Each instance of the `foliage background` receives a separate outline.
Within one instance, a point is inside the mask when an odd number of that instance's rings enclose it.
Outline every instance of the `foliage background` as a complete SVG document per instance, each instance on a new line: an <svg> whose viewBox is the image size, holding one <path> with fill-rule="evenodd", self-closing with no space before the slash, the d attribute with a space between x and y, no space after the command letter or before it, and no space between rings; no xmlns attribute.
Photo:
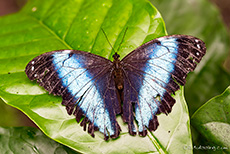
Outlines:
<svg viewBox="0 0 230 154"><path fill-rule="evenodd" d="M229 82L228 78L229 64L229 60L227 59L222 59L222 60L215 63L218 63L218 68L217 70L226 75L226 78L219 78L219 80L215 79L215 82L210 85L209 86L209 87L214 86L218 83L214 83L217 82L221 84L223 80L226 81L223 85L223 86L218 87L214 87L215 91L211 92L211 93L207 90L209 92L205 97L199 98L199 96L195 97L195 101L200 105L194 107L193 105L189 104L191 114L195 112L202 104L214 96L223 92L224 90L229 84L225 84ZM0 107L1 113L8 113L6 114L1 115L0 126L32 126L36 127L35 125L22 114L18 111L10 107L5 105L4 103L0 102ZM152 2L158 9L161 12L164 19L166 23L167 30L169 34L176 33L178 29L172 29L176 27L177 26L167 25L167 23L173 23L173 22L169 20L175 19L175 18L164 16L164 13L167 14L167 12L165 13L163 9L161 11L161 2L159 1ZM5 10L5 13L9 13L19 9L23 4L23 2L21 1L17 1L17 3L16 3L12 1L13 10L10 6L8 10L7 8L0 4L1 8L0 7L1 14L2 16L4 13L4 8ZM221 4L224 7L222 11L224 13L223 16L225 21L227 26L229 27L229 21L228 17L229 12L226 13L225 8L226 10L226 6L229 6L228 4L228 0L224 1L222 1L222 4L220 1L216 1L217 4ZM194 94L192 98L189 98L189 94L187 98L188 103L191 103L188 101L194 102ZM181 32L180 30L181 33L186 34L186 32ZM219 74L220 72L216 72L216 74ZM199 87L199 83L198 85L194 85L198 87ZM173 24L176 24L175 20ZM0 1L1 2L7 2L5 1ZM175 6L174 10L177 7ZM185 88L185 92L186 94L186 90ZM172 5L173 7L173 4L169 4ZM16 4L18 5L13 5ZM210 36L211 38L211 33Z"/></svg>

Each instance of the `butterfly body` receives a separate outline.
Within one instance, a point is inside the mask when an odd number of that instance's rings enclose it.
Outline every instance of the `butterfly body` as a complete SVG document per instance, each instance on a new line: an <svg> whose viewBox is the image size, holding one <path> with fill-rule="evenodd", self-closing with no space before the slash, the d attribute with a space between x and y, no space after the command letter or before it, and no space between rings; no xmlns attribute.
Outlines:
<svg viewBox="0 0 230 154"><path fill-rule="evenodd" d="M124 86L123 80L123 76L122 67L119 57L121 56L116 53L113 55L113 70L114 68L113 72L115 84L118 91L122 91Z"/></svg>
<svg viewBox="0 0 230 154"><path fill-rule="evenodd" d="M37 80L46 90L55 95L60 95L63 99L62 104L65 105L68 113L75 115L76 119L85 130L87 129L89 134L94 135L94 131L98 130L104 134L106 141L109 137L117 138L121 130L119 125L116 119L116 115L121 114L124 122L128 124L128 129L130 134L135 135L138 131L140 136L146 136L147 129L151 131L156 130L159 124L156 116L161 113L169 114L175 102L174 98L170 95L180 88L179 85L184 85L187 74L191 71L193 71L204 55L206 51L204 42L194 37L185 35L173 35L171 36L166 36L147 42L130 53L121 60L116 52L113 56L113 62L107 59L93 54L77 50L61 50L45 53L31 60L26 67L26 73L30 80ZM138 128L135 127L134 120L137 120Z"/></svg>

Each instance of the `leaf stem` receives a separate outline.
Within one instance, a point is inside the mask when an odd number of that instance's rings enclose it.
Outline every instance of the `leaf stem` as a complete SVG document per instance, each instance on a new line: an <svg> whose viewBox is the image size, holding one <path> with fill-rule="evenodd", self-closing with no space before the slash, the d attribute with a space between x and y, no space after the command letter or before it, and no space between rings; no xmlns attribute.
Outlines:
<svg viewBox="0 0 230 154"><path fill-rule="evenodd" d="M148 135L147 135L152 142L155 147L159 153L160 154L167 154L167 153L163 147L155 137L153 133L150 131L148 131ZM149 135L150 132L151 135Z"/></svg>

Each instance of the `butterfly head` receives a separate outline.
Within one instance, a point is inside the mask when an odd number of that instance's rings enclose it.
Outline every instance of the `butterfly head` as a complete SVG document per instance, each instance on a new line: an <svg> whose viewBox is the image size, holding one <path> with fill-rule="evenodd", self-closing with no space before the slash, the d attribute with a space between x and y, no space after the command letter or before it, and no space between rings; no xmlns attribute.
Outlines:
<svg viewBox="0 0 230 154"><path fill-rule="evenodd" d="M115 60L119 60L120 55L119 54L118 55L116 51L114 55L113 56L114 61Z"/></svg>

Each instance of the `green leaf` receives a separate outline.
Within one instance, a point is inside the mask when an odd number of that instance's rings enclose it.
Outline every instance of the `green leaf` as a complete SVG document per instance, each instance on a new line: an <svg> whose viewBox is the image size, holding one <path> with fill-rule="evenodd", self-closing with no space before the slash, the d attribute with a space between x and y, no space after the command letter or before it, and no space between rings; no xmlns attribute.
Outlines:
<svg viewBox="0 0 230 154"><path fill-rule="evenodd" d="M7 127L9 128L0 127L0 149L1 153L5 153L9 154L18 153L24 154L29 153L27 154L31 153L48 154L46 153L55 154L76 154L76 152L54 141L50 139L46 136L40 131L36 128L26 127Z"/></svg>
<svg viewBox="0 0 230 154"><path fill-rule="evenodd" d="M228 55L230 38L229 40L229 34L223 22L219 11L210 1L206 0L174 0L170 1L166 0L152 0L151 2L157 7L162 14L166 24L167 30L169 34L183 34L192 35L197 37L203 40L206 44L207 48L207 52L203 59L197 67L194 72L190 73L191 75L188 76L187 82L185 86L185 96L189 106L190 114L191 116L200 106L211 98L221 93L230 83L230 75L223 67L223 61Z"/></svg>
<svg viewBox="0 0 230 154"><path fill-rule="evenodd" d="M194 128L212 144L214 144L215 148L220 148L215 150L221 151L230 152L230 146L229 148L230 142L230 91L230 87L228 87L223 94L213 98L197 110L192 117L191 122Z"/></svg>
<svg viewBox="0 0 230 154"><path fill-rule="evenodd" d="M91 52L110 59L113 52L110 46L101 30L102 27L115 51L119 46L127 26L128 30L122 43L119 54L123 57L137 47L146 42L160 36L166 35L164 23L158 11L147 1L132 0L128 1L118 0L76 0L60 1L50 0L30 1L19 13L12 15L0 18L0 46L1 50L0 61L2 67L0 69L0 95L4 102L22 111L35 122L40 129L48 136L56 141L68 146L77 151L85 153L115 153L119 152L142 153L179 153L192 153L191 149L187 151L184 146L191 146L191 138L188 112L185 100L184 102L183 90L178 92L175 98L177 102L172 111L168 116L162 114L158 117L160 125L156 132L150 133L147 137L131 136L128 134L127 125L123 123L118 115L118 121L123 131L117 140L103 141L104 135L96 131L95 138L93 138L79 126L74 117L67 114L65 107L61 105L61 97L56 97L52 95L48 95L46 91L36 83L29 80L24 73L24 68L29 61L36 56L45 52L61 49L76 49Z"/></svg>

